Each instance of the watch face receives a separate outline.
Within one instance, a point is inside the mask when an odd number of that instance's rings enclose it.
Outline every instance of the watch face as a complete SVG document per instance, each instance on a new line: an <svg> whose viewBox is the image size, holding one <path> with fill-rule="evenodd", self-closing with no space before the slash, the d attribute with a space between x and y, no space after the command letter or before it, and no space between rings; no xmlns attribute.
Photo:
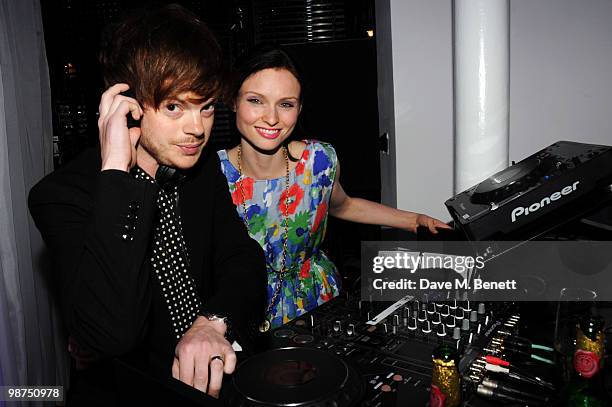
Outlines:
<svg viewBox="0 0 612 407"><path fill-rule="evenodd" d="M260 332L264 333L268 331L270 328L270 323L268 320L264 320L261 324L259 328Z"/></svg>
<svg viewBox="0 0 612 407"><path fill-rule="evenodd" d="M209 321L219 321L223 323L228 327L229 327L229 322L227 318L222 316L212 315L214 316L208 317Z"/></svg>

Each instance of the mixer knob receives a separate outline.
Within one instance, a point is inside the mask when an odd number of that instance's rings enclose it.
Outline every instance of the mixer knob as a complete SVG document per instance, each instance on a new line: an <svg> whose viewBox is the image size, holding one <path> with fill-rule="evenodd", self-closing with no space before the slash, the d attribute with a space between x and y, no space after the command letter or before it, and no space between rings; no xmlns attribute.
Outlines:
<svg viewBox="0 0 612 407"><path fill-rule="evenodd" d="M342 329L342 325L340 320L336 320L334 324L333 329L334 333L340 333Z"/></svg>
<svg viewBox="0 0 612 407"><path fill-rule="evenodd" d="M455 298L452 303L449 307L451 311L453 311L457 309L458 308L457 304L457 300Z"/></svg>
<svg viewBox="0 0 612 407"><path fill-rule="evenodd" d="M432 333L431 332L431 328L430 321L425 321L425 323L422 328L422 332L426 334Z"/></svg>
<svg viewBox="0 0 612 407"><path fill-rule="evenodd" d="M469 317L470 322L477 322L478 318L477 311L473 310L470 313L470 319Z"/></svg>
<svg viewBox="0 0 612 407"><path fill-rule="evenodd" d="M348 324L346 332L348 336L351 336L355 334L355 328L354 324L350 323L352 324Z"/></svg>
<svg viewBox="0 0 612 407"><path fill-rule="evenodd" d="M466 319L463 319L462 322L461 330L464 331L469 331L470 329L470 321Z"/></svg>
<svg viewBox="0 0 612 407"><path fill-rule="evenodd" d="M435 325L437 325L441 323L441 315L439 313L436 313L433 315L432 322Z"/></svg>
<svg viewBox="0 0 612 407"><path fill-rule="evenodd" d="M409 319L408 329L412 331L413 331L417 329L417 319L413 317Z"/></svg>
<svg viewBox="0 0 612 407"><path fill-rule="evenodd" d="M471 309L470 301L468 300L466 300L466 303L463 308L465 310L463 311L469 312L473 309Z"/></svg>
<svg viewBox="0 0 612 407"><path fill-rule="evenodd" d="M458 307L455 311L455 315L456 319L463 319L464 317L464 313L462 308Z"/></svg>
<svg viewBox="0 0 612 407"><path fill-rule="evenodd" d="M427 309L427 313L430 314L430 315L435 313L436 311L436 304L434 303L429 303Z"/></svg>
<svg viewBox="0 0 612 407"><path fill-rule="evenodd" d="M456 320L454 316L452 315L451 315L446 318L446 326L449 328L454 328L456 325Z"/></svg>
<svg viewBox="0 0 612 407"><path fill-rule="evenodd" d="M445 304L442 308L441 312L440 312L442 316L447 317L450 313L450 308L448 304Z"/></svg>
<svg viewBox="0 0 612 407"><path fill-rule="evenodd" d="M479 315L484 315L486 312L485 303L482 303L482 302L478 304L478 308L477 311Z"/></svg>
<svg viewBox="0 0 612 407"><path fill-rule="evenodd" d="M459 340L461 337L461 331L459 327L455 327L453 328L453 332L452 339L455 340Z"/></svg>
<svg viewBox="0 0 612 407"><path fill-rule="evenodd" d="M446 336L446 328L444 324L443 324L438 325L437 333L436 331L437 336L442 337Z"/></svg>
<svg viewBox="0 0 612 407"><path fill-rule="evenodd" d="M421 323L422 322L427 320L427 313L425 309L424 309L420 311L418 319Z"/></svg>

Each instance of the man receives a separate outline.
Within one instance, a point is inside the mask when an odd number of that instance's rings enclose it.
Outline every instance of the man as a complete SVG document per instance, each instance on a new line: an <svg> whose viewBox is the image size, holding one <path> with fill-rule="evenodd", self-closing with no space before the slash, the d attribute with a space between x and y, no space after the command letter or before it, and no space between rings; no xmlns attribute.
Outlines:
<svg viewBox="0 0 612 407"><path fill-rule="evenodd" d="M100 148L88 151L41 181L30 193L30 210L52 256L63 316L70 338L70 348L80 370L73 381L68 404L114 404L110 358L120 356L146 360L152 371L180 380L211 395L218 396L223 374L233 372L237 359L230 343L236 338L243 347L248 341L248 329L262 321L265 304L265 261L259 245L249 237L235 211L216 154L204 151L213 123L215 98L220 92L222 77L221 53L215 38L195 16L178 6L171 6L127 18L116 26L102 50L101 60L108 89L101 97L98 120ZM139 127L127 128L128 114L140 122ZM129 89L134 97L123 95Z"/></svg>

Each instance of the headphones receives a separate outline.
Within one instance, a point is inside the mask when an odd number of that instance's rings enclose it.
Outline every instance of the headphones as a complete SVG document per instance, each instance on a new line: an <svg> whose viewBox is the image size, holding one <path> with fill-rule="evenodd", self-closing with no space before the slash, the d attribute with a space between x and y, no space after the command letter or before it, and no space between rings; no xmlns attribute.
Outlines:
<svg viewBox="0 0 612 407"><path fill-rule="evenodd" d="M155 175L155 180L158 185L163 189L177 185L181 183L186 179L186 175L180 171L174 168L164 165L159 165Z"/></svg>

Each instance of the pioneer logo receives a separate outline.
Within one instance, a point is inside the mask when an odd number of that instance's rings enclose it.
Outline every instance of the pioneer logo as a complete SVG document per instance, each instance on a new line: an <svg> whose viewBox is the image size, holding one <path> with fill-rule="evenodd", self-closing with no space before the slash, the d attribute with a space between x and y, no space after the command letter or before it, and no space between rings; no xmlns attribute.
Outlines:
<svg viewBox="0 0 612 407"><path fill-rule="evenodd" d="M572 185L565 186L559 191L555 192L548 197L544 197L541 201L533 203L527 207L519 206L513 209L511 215L511 220L513 224L519 216L525 216L529 215L550 204L554 201L558 200L564 196L569 194L576 190L579 181L575 181Z"/></svg>

